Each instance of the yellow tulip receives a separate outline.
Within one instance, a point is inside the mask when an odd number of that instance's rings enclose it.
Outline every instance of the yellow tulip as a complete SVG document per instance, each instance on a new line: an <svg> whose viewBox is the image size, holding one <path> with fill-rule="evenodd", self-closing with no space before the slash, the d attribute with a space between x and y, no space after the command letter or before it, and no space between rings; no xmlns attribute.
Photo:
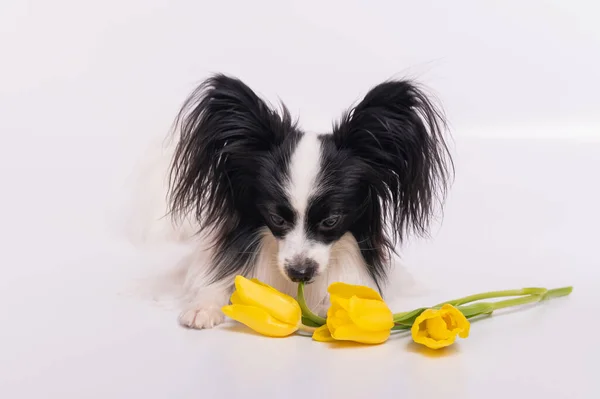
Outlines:
<svg viewBox="0 0 600 399"><path fill-rule="evenodd" d="M426 346L432 349L439 349L453 344L457 336L464 338L469 337L470 326L469 322L460 310L449 304L445 304L439 309L428 309L422 312L416 319L411 329L412 337L415 342Z"/></svg>
<svg viewBox="0 0 600 399"><path fill-rule="evenodd" d="M235 290L230 299L231 304L221 308L224 314L263 335L274 337L282 337L290 335L297 331L301 325L301 308L295 299L255 279L247 279L241 276L235 276Z"/></svg>
<svg viewBox="0 0 600 399"><path fill-rule="evenodd" d="M319 327L313 334L313 339L320 342L337 341L351 341L368 344L379 344L384 342L389 338L394 322L392 313L378 293L369 287L340 283L332 283L328 289L331 305L328 311L326 325Z"/></svg>

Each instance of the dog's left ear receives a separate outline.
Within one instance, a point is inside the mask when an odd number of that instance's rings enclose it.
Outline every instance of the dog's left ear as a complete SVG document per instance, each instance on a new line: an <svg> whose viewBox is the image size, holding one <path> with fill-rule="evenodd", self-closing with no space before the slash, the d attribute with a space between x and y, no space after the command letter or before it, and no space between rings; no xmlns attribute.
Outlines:
<svg viewBox="0 0 600 399"><path fill-rule="evenodd" d="M402 80L385 82L371 89L360 103L343 115L342 120L334 126L334 139L338 148L346 150L363 161L367 172L366 178L371 192L380 199L384 216L392 221L393 235L401 240L406 230L413 230L420 234L426 233L435 199L445 194L452 161L443 137L446 124L442 114L416 85L409 81Z"/></svg>

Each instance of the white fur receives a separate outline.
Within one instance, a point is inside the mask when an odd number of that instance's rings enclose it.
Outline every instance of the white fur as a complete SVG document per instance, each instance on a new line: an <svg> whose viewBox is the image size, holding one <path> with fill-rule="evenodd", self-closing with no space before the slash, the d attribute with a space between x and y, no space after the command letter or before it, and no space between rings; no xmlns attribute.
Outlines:
<svg viewBox="0 0 600 399"><path fill-rule="evenodd" d="M301 138L292 154L289 169L289 180L286 188L292 207L302 215L305 213L310 196L317 191L317 179L320 169L320 163L322 150L320 141L316 134L304 134Z"/></svg>
<svg viewBox="0 0 600 399"><path fill-rule="evenodd" d="M292 155L289 170L289 178L286 188L286 192L297 217L294 229L281 240L279 247L278 262L280 270L284 273L284 264L294 258L299 256L313 260L318 264L316 274L323 273L329 262L331 246L310 240L306 237L305 221L308 204L311 197L318 192L318 175L321 169L320 164L322 150L320 141L316 134L304 134L300 140Z"/></svg>

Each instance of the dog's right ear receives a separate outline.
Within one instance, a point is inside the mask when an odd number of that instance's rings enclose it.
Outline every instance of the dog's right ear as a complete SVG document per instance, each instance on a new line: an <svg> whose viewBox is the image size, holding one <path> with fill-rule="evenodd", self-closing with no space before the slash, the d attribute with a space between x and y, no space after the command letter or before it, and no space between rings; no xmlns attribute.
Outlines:
<svg viewBox="0 0 600 399"><path fill-rule="evenodd" d="M271 108L240 80L219 74L204 81L190 96L184 104L179 114L175 124L179 136L171 166L169 198L171 213L175 216L193 215L200 223L201 228L208 226L214 227L231 220L235 213L234 204L241 199L252 180L251 174L256 171L259 154L270 150L281 143L287 133L293 126L289 112L283 106L281 116Z"/></svg>

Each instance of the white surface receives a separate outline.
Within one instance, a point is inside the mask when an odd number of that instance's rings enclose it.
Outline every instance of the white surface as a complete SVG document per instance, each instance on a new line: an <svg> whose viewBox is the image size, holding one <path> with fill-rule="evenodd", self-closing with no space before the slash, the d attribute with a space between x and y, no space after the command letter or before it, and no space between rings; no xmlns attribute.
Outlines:
<svg viewBox="0 0 600 399"><path fill-rule="evenodd" d="M598 52L600 36L593 2L526 1L484 2L327 2L247 2L243 4L128 0L91 3L60 1L3 1L0 7L0 132L3 144L0 151L2 265L0 273L0 398L95 398L300 397L312 393L314 397L384 397L427 398L444 393L449 397L598 398L600 390L593 368L600 354L597 343L600 264L598 257L600 142ZM209 331L186 331L176 325L176 312L156 308L128 294L132 281L150 264L170 258L161 247L151 254L136 251L111 229L118 224L113 212L122 203L127 174L151 137L164 135L179 105L194 83L216 70L236 74L274 101L280 96L309 129L322 130L371 85L394 74L406 72L417 76L440 96L453 125L457 178L446 207L444 222L431 239L412 242L404 250L407 269L418 284L419 295L406 293L394 309L402 310L484 290L535 285L548 286L575 285L573 296L516 312L507 312L473 325L471 336L440 357L432 358L414 349L409 338L399 337L381 346L335 349L299 336L283 340L261 338L227 326Z"/></svg>
<svg viewBox="0 0 600 399"><path fill-rule="evenodd" d="M599 266L597 259L598 185L592 183L600 166L600 145L561 142L485 141L462 140L458 145L458 175L443 225L433 240L407 247L407 269L428 291L418 296L408 296L393 308L398 311L480 291L536 285L552 287L572 284L576 287L572 296L518 312L505 313L473 324L471 338L460 342L443 357L431 358L415 350L408 337L396 338L381 346L335 349L303 337L267 339L225 326L209 331L186 331L176 324L176 312L155 308L126 294L131 281L147 259L101 229L100 215L85 216L87 204L70 203L68 191L37 201L39 185L20 189L27 199L15 202L4 214L3 230L11 245L5 246L0 293L3 306L0 316L0 398L130 398L262 397L303 397L306 389L317 397L359 397L362 393L380 397L432 397L448 390L451 397L506 397L593 398L600 392L592 370L600 354L596 342ZM42 176L55 179L54 186L74 190L68 169L45 169ZM23 202L36 202L40 223L25 226ZM105 171L89 168L85 174L101 179Z"/></svg>

